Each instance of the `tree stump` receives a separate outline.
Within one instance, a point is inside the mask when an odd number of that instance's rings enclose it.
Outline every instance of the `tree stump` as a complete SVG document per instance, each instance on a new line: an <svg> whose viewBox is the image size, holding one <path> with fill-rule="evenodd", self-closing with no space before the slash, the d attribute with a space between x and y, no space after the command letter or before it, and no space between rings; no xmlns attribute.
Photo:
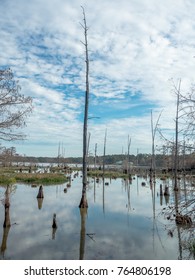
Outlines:
<svg viewBox="0 0 195 280"><path fill-rule="evenodd" d="M57 228L56 214L54 212L53 217L52 230L52 240L56 239L55 238L55 236Z"/></svg>
<svg viewBox="0 0 195 280"><path fill-rule="evenodd" d="M88 204L86 196L86 194L82 194L81 200L79 206L79 208L88 208Z"/></svg>
<svg viewBox="0 0 195 280"><path fill-rule="evenodd" d="M43 186L42 185L39 187L39 191L37 197L38 198L44 198L43 190Z"/></svg>
<svg viewBox="0 0 195 280"><path fill-rule="evenodd" d="M56 214L54 212L53 217L53 219L52 228L56 229L57 227Z"/></svg>

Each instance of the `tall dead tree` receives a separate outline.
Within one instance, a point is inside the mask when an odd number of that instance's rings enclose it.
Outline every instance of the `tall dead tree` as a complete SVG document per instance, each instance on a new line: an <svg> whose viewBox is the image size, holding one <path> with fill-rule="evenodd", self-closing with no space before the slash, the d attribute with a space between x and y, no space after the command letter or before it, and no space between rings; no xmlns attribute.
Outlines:
<svg viewBox="0 0 195 280"><path fill-rule="evenodd" d="M105 168L105 162L106 148L107 132L107 128L105 131L104 144L103 160L103 176L104 178Z"/></svg>
<svg viewBox="0 0 195 280"><path fill-rule="evenodd" d="M97 156L97 143L95 144L95 148L94 161L94 170L96 170Z"/></svg>
<svg viewBox="0 0 195 280"><path fill-rule="evenodd" d="M105 215L105 163L106 149L107 133L107 127L105 131L104 141L104 145L103 158L103 176L102 180L103 188L103 195L102 199L103 203L103 212Z"/></svg>
<svg viewBox="0 0 195 280"><path fill-rule="evenodd" d="M128 157L127 162L127 172L129 179L131 178L130 169L130 153L131 139L128 134L128 142L127 149L128 147L127 151L128 149L127 154Z"/></svg>
<svg viewBox="0 0 195 280"><path fill-rule="evenodd" d="M84 8L81 6L83 13L83 24L81 24L82 29L83 27L84 33L84 42L82 42L85 48L85 53L86 73L86 78L85 103L84 117L83 132L83 178L82 195L81 200L79 206L79 208L86 208L88 207L87 196L86 198L87 182L87 147L88 143L87 138L87 134L88 114L89 94L89 66L88 47L88 38L87 34L88 32L88 28L86 23L86 19L85 12Z"/></svg>
<svg viewBox="0 0 195 280"><path fill-rule="evenodd" d="M152 141L152 153L151 162L150 177L150 181L155 180L155 174L156 170L155 172L156 167L155 160L155 138L159 122L162 112L159 115L155 124L154 125L153 117L153 113L151 109L151 125Z"/></svg>
<svg viewBox="0 0 195 280"><path fill-rule="evenodd" d="M90 167L90 153L89 149L90 141L91 134L89 131L88 135L87 148L87 160L88 170Z"/></svg>
<svg viewBox="0 0 195 280"><path fill-rule="evenodd" d="M175 127L175 145L174 162L174 190L177 191L178 189L177 179L178 175L178 165L179 147L178 143L179 131L179 112L180 98L180 94L181 78L179 81L178 87L175 87L175 92L177 96L176 109Z"/></svg>

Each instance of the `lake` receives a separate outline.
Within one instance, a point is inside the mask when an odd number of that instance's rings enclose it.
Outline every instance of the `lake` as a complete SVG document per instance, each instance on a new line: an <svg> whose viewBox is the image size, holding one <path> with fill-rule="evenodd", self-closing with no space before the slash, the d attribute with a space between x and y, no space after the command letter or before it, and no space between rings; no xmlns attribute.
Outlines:
<svg viewBox="0 0 195 280"><path fill-rule="evenodd" d="M149 180L145 178L135 176L131 183L123 179L106 179L97 181L90 177L87 195L89 209L80 211L78 206L81 198L82 184L81 172L71 182L71 187L66 188L66 184L51 186L43 186L44 197L42 201L36 200L39 188L24 184L17 184L13 186L10 195L10 215L11 227L3 229L4 217L4 200L5 187L0 186L0 223L1 227L0 232L1 251L0 259L17 260L77 260L81 259L92 260L141 260L167 260L188 259L193 257L182 244L189 234L189 230L177 225L172 217L165 215L167 207L171 209L175 202L174 192L170 189L170 197L160 196L159 186L172 183L157 180L155 189L150 187ZM53 213L56 213L57 229L52 229ZM186 199L186 194L182 188L178 195L180 199ZM189 184L188 196L194 195L194 191Z"/></svg>

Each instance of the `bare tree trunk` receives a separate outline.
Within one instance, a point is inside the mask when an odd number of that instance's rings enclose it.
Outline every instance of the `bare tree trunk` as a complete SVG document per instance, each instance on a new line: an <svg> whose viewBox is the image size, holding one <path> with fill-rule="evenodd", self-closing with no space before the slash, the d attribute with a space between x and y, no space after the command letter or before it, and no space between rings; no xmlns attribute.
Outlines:
<svg viewBox="0 0 195 280"><path fill-rule="evenodd" d="M154 142L155 138L154 133L153 117L152 110L151 111L151 124L152 140L152 151L151 166L151 179L150 179L152 182L152 178L154 174L155 164L155 155Z"/></svg>
<svg viewBox="0 0 195 280"><path fill-rule="evenodd" d="M87 148L87 164L89 169L90 163L90 157L88 156L90 156L89 152L90 138L91 134L90 131L88 135Z"/></svg>
<svg viewBox="0 0 195 280"><path fill-rule="evenodd" d="M82 23L81 26L82 26L84 30L84 34L85 42L83 43L85 47L85 51L86 61L85 59L86 65L86 83L85 102L84 120L83 131L83 180L82 195L81 200L79 206L81 208L86 208L88 207L87 196L86 198L87 179L87 133L88 113L89 93L89 64L88 51L88 47L87 32L88 30L86 22L85 11L83 7L81 7L83 11L83 17L84 26Z"/></svg>
<svg viewBox="0 0 195 280"><path fill-rule="evenodd" d="M59 141L58 152L58 168L60 165L60 143Z"/></svg>
<svg viewBox="0 0 195 280"><path fill-rule="evenodd" d="M107 128L105 131L104 143L104 147L103 160L103 176L104 178L105 168L105 160L106 148L106 144L107 132Z"/></svg>
<svg viewBox="0 0 195 280"><path fill-rule="evenodd" d="M185 168L186 170L185 161L186 149L185 144L186 146L185 139L184 137L183 146L183 152L182 150L183 154L183 158L181 159L183 159L182 164L183 174L185 177Z"/></svg>
<svg viewBox="0 0 195 280"><path fill-rule="evenodd" d="M130 151L131 141L131 137L130 139L128 134L128 154L127 152L128 156L127 169L128 178L130 179L131 178L130 169Z"/></svg>
<svg viewBox="0 0 195 280"><path fill-rule="evenodd" d="M177 179L178 175L178 153L179 149L178 146L178 142L179 128L178 130L179 122L179 111L180 95L180 89L181 81L180 79L178 89L176 89L177 99L176 112L175 129L175 147L174 164L174 191L178 191Z"/></svg>
<svg viewBox="0 0 195 280"><path fill-rule="evenodd" d="M97 142L95 145L95 150L94 163L94 170L96 170L96 165L97 161L96 163L97 159Z"/></svg>
<svg viewBox="0 0 195 280"><path fill-rule="evenodd" d="M156 122L155 127L153 122L153 118L152 109L151 111L151 124L152 140L152 153L151 162L150 177L150 181L154 180L155 181L156 166L155 161L155 139L156 133L158 126L159 122L162 112L160 113Z"/></svg>

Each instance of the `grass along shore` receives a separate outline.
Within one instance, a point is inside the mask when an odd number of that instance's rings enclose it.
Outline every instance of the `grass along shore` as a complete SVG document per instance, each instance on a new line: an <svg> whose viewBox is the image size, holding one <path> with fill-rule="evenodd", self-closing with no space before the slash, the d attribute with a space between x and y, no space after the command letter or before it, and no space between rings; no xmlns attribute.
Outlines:
<svg viewBox="0 0 195 280"><path fill-rule="evenodd" d="M28 173L16 172L15 170L6 168L7 169L1 168L0 171L0 184L4 185L18 183L37 184L62 184L68 181L66 174L62 173Z"/></svg>
<svg viewBox="0 0 195 280"><path fill-rule="evenodd" d="M38 168L34 167L30 168L26 166L21 167L12 166L8 167L0 167L0 184L2 185L13 184L18 182L30 184L62 184L68 181L68 177L69 177L72 171L81 171L81 168L71 168L55 167L50 168L50 172L38 173ZM88 170L87 175L90 177L102 178L101 177L114 179L119 178L125 179L129 179L129 174L124 174L122 170L105 170L104 174L102 170L95 169L97 170L90 169L92 170ZM136 175L139 177L147 177L148 175L147 170L142 170L138 172L135 170L131 170L130 178L132 178ZM169 178L172 178L171 174L163 174L156 171L156 178L160 178L161 180L165 180ZM191 177L194 182L195 176L186 174L186 178Z"/></svg>

